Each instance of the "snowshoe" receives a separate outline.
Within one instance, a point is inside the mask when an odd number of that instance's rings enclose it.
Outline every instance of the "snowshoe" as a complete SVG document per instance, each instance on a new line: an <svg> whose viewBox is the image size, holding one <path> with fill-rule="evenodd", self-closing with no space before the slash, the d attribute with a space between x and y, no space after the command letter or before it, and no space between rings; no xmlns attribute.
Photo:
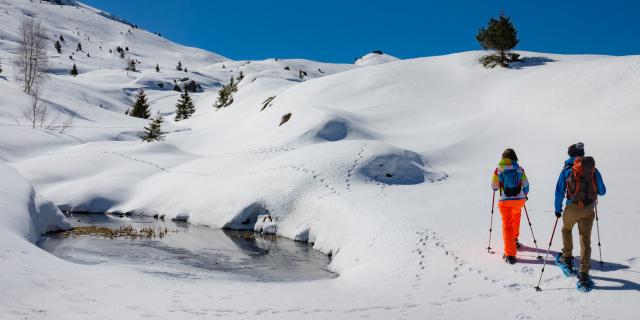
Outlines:
<svg viewBox="0 0 640 320"><path fill-rule="evenodd" d="M584 273L580 273L578 277L578 282L577 280L576 286L577 290L583 292L589 292L593 289L594 285L593 281L588 274Z"/></svg>
<svg viewBox="0 0 640 320"><path fill-rule="evenodd" d="M558 253L555 258L555 263L562 271L565 277L571 277L576 276L576 272L571 261L566 262L561 253Z"/></svg>

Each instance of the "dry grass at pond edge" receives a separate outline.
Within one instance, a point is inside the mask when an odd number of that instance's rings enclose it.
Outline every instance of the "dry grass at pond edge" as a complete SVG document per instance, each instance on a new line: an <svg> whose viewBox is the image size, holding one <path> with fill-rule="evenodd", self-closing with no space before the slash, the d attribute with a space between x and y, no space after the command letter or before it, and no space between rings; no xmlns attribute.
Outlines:
<svg viewBox="0 0 640 320"><path fill-rule="evenodd" d="M112 239L118 238L141 239L155 239L156 237L160 239L164 238L169 232L166 227L144 227L137 229L130 225L122 226L116 229L108 227L91 225L92 226L80 226L67 231L60 232L59 235L66 238L71 237L75 238L79 236L94 236ZM176 230L171 232L177 232Z"/></svg>

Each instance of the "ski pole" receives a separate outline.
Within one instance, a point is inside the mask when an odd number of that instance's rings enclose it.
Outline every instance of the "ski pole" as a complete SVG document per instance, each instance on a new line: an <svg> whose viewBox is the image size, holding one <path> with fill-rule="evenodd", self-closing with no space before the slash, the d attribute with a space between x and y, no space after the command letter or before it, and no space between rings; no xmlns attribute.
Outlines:
<svg viewBox="0 0 640 320"><path fill-rule="evenodd" d="M535 287L536 291L543 291L540 287L541 282L542 278L546 265L546 264L552 243L553 239L556 229L558 223L559 217L556 217L556 219L552 233L549 243L549 244L545 257L539 280L538 285Z"/></svg>
<svg viewBox="0 0 640 320"><path fill-rule="evenodd" d="M493 192L492 204L491 213L491 220L489 232L489 241L487 249L487 252L490 253L491 247L491 239L492 231L493 219L495 200L495 189Z"/></svg>
<svg viewBox="0 0 640 320"><path fill-rule="evenodd" d="M537 255L537 259L540 260L542 259L542 256L540 255L540 251L537 245L537 241L534 234L532 227L532 224L528 214L528 211L525 204L524 207L524 208L527 219L532 235L535 247L536 247Z"/></svg>
<svg viewBox="0 0 640 320"><path fill-rule="evenodd" d="M595 211L595 215L597 230L598 241L599 253L601 270L603 270L603 265L602 254L600 237L599 226L599 220L597 206L597 200L596 200L594 205Z"/></svg>

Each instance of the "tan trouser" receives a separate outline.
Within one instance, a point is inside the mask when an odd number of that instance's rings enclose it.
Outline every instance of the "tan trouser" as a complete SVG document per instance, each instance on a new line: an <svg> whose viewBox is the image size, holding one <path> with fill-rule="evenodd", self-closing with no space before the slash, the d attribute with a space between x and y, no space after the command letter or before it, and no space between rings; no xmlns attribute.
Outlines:
<svg viewBox="0 0 640 320"><path fill-rule="evenodd" d="M579 272L588 273L591 265L590 261L591 257L591 232L593 224L595 218L595 214L593 205L587 206L580 208L575 204L570 204L566 206L563 216L563 225L562 229L563 243L563 248L562 252L564 257L572 257L573 244L572 233L573 227L577 222L578 226L581 249L580 253L581 261Z"/></svg>

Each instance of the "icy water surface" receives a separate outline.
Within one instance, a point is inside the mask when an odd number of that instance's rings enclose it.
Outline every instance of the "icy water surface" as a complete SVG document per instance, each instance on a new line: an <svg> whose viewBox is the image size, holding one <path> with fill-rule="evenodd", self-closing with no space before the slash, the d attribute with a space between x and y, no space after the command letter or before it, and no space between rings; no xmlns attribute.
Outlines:
<svg viewBox="0 0 640 320"><path fill-rule="evenodd" d="M209 277L229 277L251 281L298 281L331 278L337 276L325 269L330 261L327 256L315 250L308 244L281 238L272 237L266 238L251 232L223 230L193 225L183 222L165 221L157 220L152 217L119 217L102 214L73 214L69 220L76 226L84 226L91 225L118 228L129 224L138 229L143 227L166 228L170 232L162 239L129 239L123 238L111 239L94 236L64 237L54 234L47 235L38 242L39 247L61 258L75 263L91 265L96 264L115 265L131 267L147 273L165 277L199 279Z"/></svg>

